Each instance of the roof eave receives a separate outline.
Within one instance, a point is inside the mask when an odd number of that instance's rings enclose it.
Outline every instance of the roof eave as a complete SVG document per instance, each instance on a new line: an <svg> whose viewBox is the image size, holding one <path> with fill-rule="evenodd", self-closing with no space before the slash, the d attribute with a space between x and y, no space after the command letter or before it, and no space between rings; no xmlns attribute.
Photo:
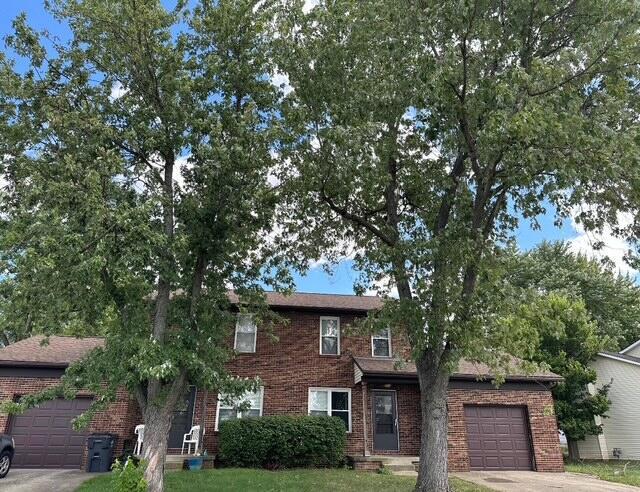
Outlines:
<svg viewBox="0 0 640 492"><path fill-rule="evenodd" d="M46 368L66 368L71 364L67 362L59 362L37 361L24 361L4 360L0 360L0 367L23 367Z"/></svg>

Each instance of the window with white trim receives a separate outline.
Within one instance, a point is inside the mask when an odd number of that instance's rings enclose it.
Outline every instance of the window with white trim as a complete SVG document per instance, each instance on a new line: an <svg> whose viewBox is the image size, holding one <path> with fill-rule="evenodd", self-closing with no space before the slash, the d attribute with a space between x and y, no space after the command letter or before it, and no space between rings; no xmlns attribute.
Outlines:
<svg viewBox="0 0 640 492"><path fill-rule="evenodd" d="M373 334L371 338L372 352L372 356L377 357L391 357L391 339L390 328L385 328L377 333Z"/></svg>
<svg viewBox="0 0 640 492"><path fill-rule="evenodd" d="M337 317L320 317L320 355L340 355L340 319Z"/></svg>
<svg viewBox="0 0 640 492"><path fill-rule="evenodd" d="M309 394L308 411L309 415L320 416L331 416L338 417L344 421L347 432L351 432L351 393L350 389L323 388L309 388Z"/></svg>
<svg viewBox="0 0 640 492"><path fill-rule="evenodd" d="M238 314L236 324L234 346L235 350L242 353L254 353L256 349L257 327L252 314Z"/></svg>
<svg viewBox="0 0 640 492"><path fill-rule="evenodd" d="M258 417L262 416L263 408L263 400L264 388L260 387L256 392L250 392L246 393L241 397L234 400L228 398L223 394L218 394L218 401L215 430L217 431L220 423L229 420L252 417Z"/></svg>

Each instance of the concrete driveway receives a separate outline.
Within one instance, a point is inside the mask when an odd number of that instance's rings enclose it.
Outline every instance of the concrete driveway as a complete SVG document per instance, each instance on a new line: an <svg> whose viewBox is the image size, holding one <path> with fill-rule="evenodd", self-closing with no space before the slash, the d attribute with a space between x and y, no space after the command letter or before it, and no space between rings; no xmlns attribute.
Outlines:
<svg viewBox="0 0 640 492"><path fill-rule="evenodd" d="M0 489L4 492L72 492L81 484L96 475L77 470L35 469L11 469L8 474L4 479L0 479Z"/></svg>
<svg viewBox="0 0 640 492"><path fill-rule="evenodd" d="M519 471L498 471L494 472L474 471L475 472L455 473L451 474L467 481L486 486L497 491L514 492L534 492L560 490L575 492L621 492L640 491L640 488L601 480L589 475L574 473L550 473Z"/></svg>

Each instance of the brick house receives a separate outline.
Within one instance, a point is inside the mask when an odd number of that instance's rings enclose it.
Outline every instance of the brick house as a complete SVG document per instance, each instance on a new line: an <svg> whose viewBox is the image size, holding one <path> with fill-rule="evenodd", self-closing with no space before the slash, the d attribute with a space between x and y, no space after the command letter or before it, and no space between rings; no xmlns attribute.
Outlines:
<svg viewBox="0 0 640 492"><path fill-rule="evenodd" d="M216 452L218 423L230 418L281 414L333 415L342 419L347 429L347 452L357 468L376 468L382 456L418 456L420 440L420 414L418 382L414 364L397 362L406 357L409 348L391 328L373 336L362 336L349 331L349 326L355 319L380 306L380 299L373 297L313 294L296 294L287 297L277 294L268 294L270 307L290 322L274 328L277 343L248 317L239 316L232 342L238 354L229 364L229 370L237 376L261 378L261 390L247 397L251 408L240 413L231 405L223 404L215 393L208 392L206 402L201 401L205 393L192 388L185 397L185 403L175 416L169 439L170 452L179 453L183 433L201 420L201 412L206 408L204 446L211 454ZM550 387L561 378L551 373L511 374L499 389L491 385L488 367L463 361L450 379L448 397L449 419L449 464L452 471L511 469L562 471L563 466ZM84 439L90 432L108 432L117 435L116 454L133 442L135 425L141 423L136 401L123 391L108 410L96 416L85 433L75 433L69 429L69 420L88 406L90 395L81 393L74 401L56 400L19 416L9 417L0 415L0 430L14 435L17 450L14 466L79 468L86 461ZM0 350L0 399L11 399L55 384L67 365L103 342L98 338L51 337L49 345L40 346L41 337L32 337Z"/></svg>

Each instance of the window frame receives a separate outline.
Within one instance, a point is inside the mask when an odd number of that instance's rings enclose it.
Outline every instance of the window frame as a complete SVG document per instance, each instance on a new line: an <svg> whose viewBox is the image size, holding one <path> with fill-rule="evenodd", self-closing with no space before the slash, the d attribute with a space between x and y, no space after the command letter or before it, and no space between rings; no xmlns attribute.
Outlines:
<svg viewBox="0 0 640 492"><path fill-rule="evenodd" d="M217 397L216 416L214 430L216 433L219 429L219 422L220 424L219 418L222 402L221 393L218 393ZM260 400L259 417L263 417L264 397L264 386L260 386L257 392L260 394ZM238 410L237 415L237 419L242 418L242 412ZM233 408L235 407L225 407L222 409Z"/></svg>
<svg viewBox="0 0 640 492"><path fill-rule="evenodd" d="M390 358L393 356L392 347L392 339L391 330L388 326L386 329L388 334L387 338L380 337L375 333L371 335L371 353L372 357L379 358ZM388 341L388 345L389 351L388 355L376 355L375 352L374 339L382 339Z"/></svg>
<svg viewBox="0 0 640 492"><path fill-rule="evenodd" d="M247 354L256 353L257 341L257 332L258 328L255 320L253 324L254 328L253 336L254 334L253 343L253 351L241 351L237 349L238 329L240 316L247 316L253 320L253 314L249 313L238 313L236 316L236 321L234 337L234 350L240 354Z"/></svg>
<svg viewBox="0 0 640 492"><path fill-rule="evenodd" d="M331 400L332 402L331 394L334 392L338 392L347 393L348 397L348 419L349 423L348 428L346 431L348 434L352 433L352 409L351 388L338 388L316 387L308 387L308 415L311 415L311 394L314 390L315 392L322 391L327 392L327 406L328 404L327 413L328 416L332 416ZM343 409L338 411L344 411Z"/></svg>
<svg viewBox="0 0 640 492"><path fill-rule="evenodd" d="M330 356L337 357L341 355L341 334L340 317L332 316L321 316L319 326L319 354L322 356ZM335 320L337 323L337 351L335 354L327 353L323 353L323 347L322 342L324 337L323 334L323 320Z"/></svg>

